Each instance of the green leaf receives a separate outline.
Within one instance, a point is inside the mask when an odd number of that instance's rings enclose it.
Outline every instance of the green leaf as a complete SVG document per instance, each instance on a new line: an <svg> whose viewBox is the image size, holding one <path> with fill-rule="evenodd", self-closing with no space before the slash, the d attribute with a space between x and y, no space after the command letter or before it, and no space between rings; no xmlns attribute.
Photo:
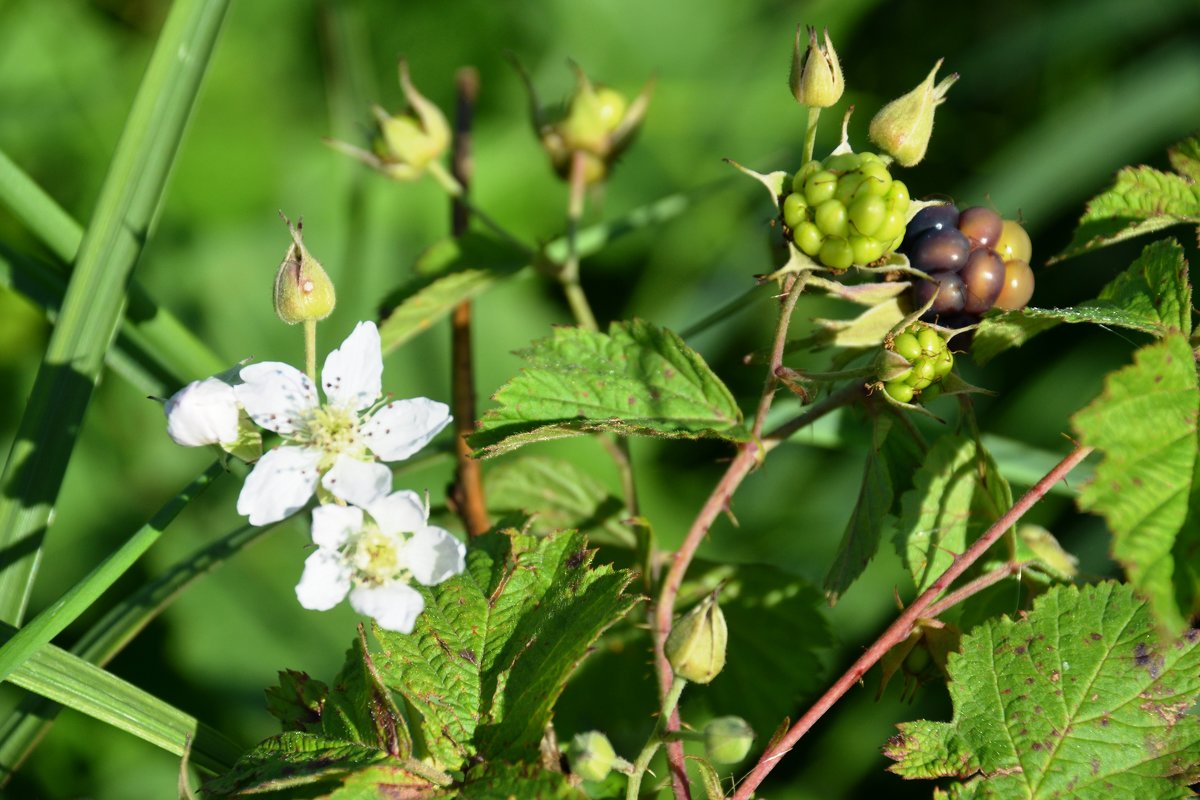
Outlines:
<svg viewBox="0 0 1200 800"><path fill-rule="evenodd" d="M948 434L942 437L931 447L921 468L915 475L913 488L903 495L895 539L897 550L911 573L918 592L924 591L949 567L956 555L960 553L1012 505L1011 491L989 454L979 449L974 440Z"/></svg>
<svg viewBox="0 0 1200 800"><path fill-rule="evenodd" d="M404 717L378 672L367 649L364 633L361 628L358 636L321 707L319 732L330 738L361 743L381 749L400 757L410 756L412 749L412 743Z"/></svg>
<svg viewBox="0 0 1200 800"><path fill-rule="evenodd" d="M1189 497L1197 477L1197 419L1200 414L1200 393L1193 354L1187 341L1180 333L1137 351L1132 365L1109 375L1100 397L1073 417L1073 426L1084 444L1095 447L1104 454L1093 481L1084 488L1079 503L1082 509L1103 515L1113 534L1113 557L1123 565L1132 584L1148 597L1157 616L1174 631L1182 628L1186 620L1176 597L1176 566L1172 548L1189 512Z"/></svg>
<svg viewBox="0 0 1200 800"><path fill-rule="evenodd" d="M834 604L841 595L862 573L877 551L882 528L892 506L894 491L887 459L882 450L892 430L893 421L890 416L877 416L872 419L872 444L869 450L859 495L831 566L825 577L824 588L830 604Z"/></svg>
<svg viewBox="0 0 1200 800"><path fill-rule="evenodd" d="M462 237L442 240L426 251L416 265L416 277L383 300L379 329L383 353L388 353L432 326L462 302L469 300L488 289L498 280L515 274L530 263L528 254L509 242L472 231Z"/></svg>
<svg viewBox="0 0 1200 800"><path fill-rule="evenodd" d="M201 787L207 796L222 797L281 791L294 788L326 785L331 788L350 775L391 760L388 752L360 744L328 739L317 734L301 732L289 732L266 740L240 759L231 771ZM412 775L414 785L432 787L427 779ZM310 797L314 795L306 792L281 796Z"/></svg>
<svg viewBox="0 0 1200 800"><path fill-rule="evenodd" d="M619 544L628 547L636 545L634 533L622 520L625 510L623 503L588 473L566 460L540 456L528 456L500 462L486 473L485 484L491 512L501 515L520 513L531 516L530 530L542 535L569 528L588 534L593 541Z"/></svg>
<svg viewBox="0 0 1200 800"><path fill-rule="evenodd" d="M1172 642L1158 640L1155 621L1145 601L1136 598L1131 587L1110 582L1088 587L1058 586L1037 599L1027 619L990 621L963 638L961 652L950 656L949 667L953 719L947 723L925 721L902 724L883 752L897 762L889 769L905 778L977 777L949 795L1004 800L1148 798L1160 799L1192 797L1187 785L1200 778L1200 717L1188 712L1200 691L1200 635L1195 631Z"/></svg>
<svg viewBox="0 0 1200 800"><path fill-rule="evenodd" d="M475 753L488 758L537 759L539 742L564 683L602 632L631 609L638 599L623 593L634 575L605 566L593 568L584 537L571 531L543 538L514 533L492 534L472 541L466 572L433 588L421 587L427 605L409 636L376 630L382 652L376 659L384 682L408 701L417 739L439 764L454 769Z"/></svg>
<svg viewBox="0 0 1200 800"><path fill-rule="evenodd" d="M674 333L639 320L612 324L608 334L575 328L559 328L547 339L520 353L529 365L494 395L501 407L487 411L469 441L482 458L497 455L533 442L575 436L594 431L612 431L620 434L686 438L715 437L742 442L748 434L742 426L742 415L731 393L699 356Z"/></svg>
<svg viewBox="0 0 1200 800"><path fill-rule="evenodd" d="M511 800L515 798L535 798L549 800L583 800L586 796L581 790L573 786L564 774L550 771L533 764L514 764L491 762L471 772L456 796L461 800Z"/></svg>
<svg viewBox="0 0 1200 800"><path fill-rule="evenodd" d="M756 731L769 731L779 723L780 709L792 708L821 686L826 672L822 653L834 642L824 611L825 600L817 589L804 580L768 565L743 565L736 568L721 590L720 603L728 628L726 667L703 691L684 694L685 719L699 706L713 716L736 715L745 719ZM635 659L639 657L636 645L630 644Z"/></svg>
<svg viewBox="0 0 1200 800"><path fill-rule="evenodd" d="M1176 224L1200 224L1200 196L1193 178L1157 170L1147 166L1125 167L1118 172L1114 186L1090 201L1067 248L1047 263L1053 263L1107 246L1136 236L1161 230Z"/></svg>
<svg viewBox="0 0 1200 800"><path fill-rule="evenodd" d="M193 717L120 678L53 645L46 645L36 652L6 679L10 683L124 731L179 757L190 747L190 763L213 772L228 769L242 749L220 733L199 722ZM10 639L17 631L10 626L1 625L0 637Z"/></svg>
<svg viewBox="0 0 1200 800"><path fill-rule="evenodd" d="M162 534L169 523L217 478L226 471L219 460L213 464L165 505L120 547L0 647L0 680L4 679L25 661L92 606L102 593L112 586Z"/></svg>
<svg viewBox="0 0 1200 800"><path fill-rule="evenodd" d="M1175 171L1195 182L1200 182L1200 138L1192 137L1168 149L1168 156L1171 164Z"/></svg>
<svg viewBox="0 0 1200 800"><path fill-rule="evenodd" d="M813 319L817 331L806 338L788 341L786 351L791 352L806 346L815 349L823 347L836 347L852 349L875 348L882 343L885 336L903 320L906 313L899 298L893 297L868 308L851 320Z"/></svg>
<svg viewBox="0 0 1200 800"><path fill-rule="evenodd" d="M76 438L111 341L119 325L128 281L145 243L150 237L156 211L229 2L225 0L179 0L173 3L138 92L96 205L96 212L82 241L57 323L54 328L0 481L0 549L22 554L8 562L0 576L0 618L18 624L22 619L41 552L41 547Z"/></svg>
<svg viewBox="0 0 1200 800"><path fill-rule="evenodd" d="M1097 299L1085 302L1074 308L1058 309L1027 308L1018 311L990 312L976 331L972 348L973 359L982 364L1008 348L1021 345L1037 334L1054 327L1061 322L1093 324L1131 329L1160 337L1176 332L1191 333L1191 288L1188 278L1188 266L1181 247L1173 240L1162 240L1148 245L1130 266L1102 289Z"/></svg>

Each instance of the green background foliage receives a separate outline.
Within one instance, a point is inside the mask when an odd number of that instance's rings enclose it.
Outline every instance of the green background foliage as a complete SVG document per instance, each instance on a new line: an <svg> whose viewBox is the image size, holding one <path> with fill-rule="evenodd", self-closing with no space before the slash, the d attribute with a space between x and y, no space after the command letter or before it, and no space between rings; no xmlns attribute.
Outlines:
<svg viewBox="0 0 1200 800"><path fill-rule="evenodd" d="M1066 247L1086 200L1109 186L1118 166L1142 163L1167 170L1166 147L1200 126L1200 13L1191 2L1099 0L1012 3L981 16L973 6L824 0L810 3L468 2L399 5L384 0L234 3L170 182L157 229L137 267L138 280L230 364L244 358L300 360L303 340L270 313L270 282L289 241L275 211L305 217L306 242L339 286L339 308L320 332L325 351L412 277L419 255L447 233L447 203L432 182L394 186L319 143L323 136L359 142L372 101L396 110L395 57L407 55L418 87L445 109L452 106L454 69L472 63L483 75L476 127L474 197L495 217L526 239L548 241L561 233L565 193L530 134L520 81L503 54L517 53L547 100L567 95L570 56L597 78L631 94L654 72L659 82L644 130L584 222L614 217L673 192L686 192L687 212L672 221L637 232L584 263L583 280L602 323L637 316L680 331L751 286L751 275L770 271L769 207L759 190L720 161L725 156L764 172L797 167L804 118L787 93L785 75L795 23L828 24L846 71L856 144L877 107L916 84L939 56L962 77L941 109L926 162L902 174L915 197L950 196L961 204L991 203L1007 216L1021 215L1033 238L1040 307L1070 306L1093 296L1136 257L1143 243L1132 242L1042 269L1043 261ZM355 617L346 607L320 615L300 609L292 597L309 537L300 521L282 525L181 597L111 665L116 674L249 744L277 731L262 694L285 666L327 678L337 673ZM143 0L8 1L0 15L0 147L78 220L86 223L167 6ZM210 454L180 450L165 436L160 408L110 371L96 391L69 470L31 605L34 614L74 583L204 467ZM860 418L839 416L798 436L747 482L733 503L738 525L719 519L700 555L713 560L770 565L819 587L829 568L860 487L870 434ZM977 369L960 358L965 378L999 393L978 401L984 433L1061 453L1070 416L1100 392L1104 373L1130 361L1144 334L1068 324ZM853 693L777 770L768 786L773 799L927 796L929 789L886 774L879 749L898 718L948 718L945 691L928 687L909 709L892 686L877 705L872 689ZM12 796L156 799L175 791L176 758L79 715L66 713L11 786ZM513 353L570 319L559 293L528 270L492 289L476 307L478 389L486 398L523 366ZM586 665L558 708L559 736L603 726L629 756L649 732L653 675L640 643L617 638L603 645L632 668L617 674ZM724 442L633 442L644 513L666 547L678 541L730 452ZM895 613L891 587L911 580L891 548L885 546L832 610L816 612L813 591L790 591L827 623L799 628L836 636L818 681L785 676L800 703ZM49 329L17 286L0 290L0 444L10 447ZM222 479L106 597L124 596L186 554L237 527L235 479ZM747 409L761 382L761 368L742 361L767 341L772 317L762 299L748 311L689 340ZM388 355L384 387L398 396L448 397L448 335L442 322ZM1086 577L1113 573L1104 524L1056 496L1033 514L1080 557ZM581 439L539 445L528 454L566 459L617 494L618 479L597 441ZM437 453L402 472L398 483L442 497L452 460ZM0 208L0 254L45 258L47 253ZM827 300L804 297L792 335L810 333L805 320L833 313ZM836 126L827 118L816 151L832 148ZM762 639L772 636L775 612L759 616ZM20 698L5 685L0 716ZM762 673L737 673L769 680L773 661L760 658ZM76 625L55 641L68 647L83 628ZM795 366L827 367L797 352ZM1184 235L1185 256L1195 262L1194 238ZM629 557L602 549L599 562ZM626 702L595 704L599 692ZM722 686L719 713L735 690Z"/></svg>

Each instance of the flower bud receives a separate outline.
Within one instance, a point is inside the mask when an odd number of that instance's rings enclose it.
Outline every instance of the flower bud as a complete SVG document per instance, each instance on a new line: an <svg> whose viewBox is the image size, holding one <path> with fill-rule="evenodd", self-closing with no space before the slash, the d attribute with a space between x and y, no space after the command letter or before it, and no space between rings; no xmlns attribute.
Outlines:
<svg viewBox="0 0 1200 800"><path fill-rule="evenodd" d="M345 143L333 141L328 143L335 148L356 158L395 180L415 180L423 174L427 166L446 152L451 140L451 129L444 115L437 106L418 92L411 80L406 61L401 60L399 66L399 80L408 105L406 112L394 116L379 106L372 107L378 127L373 149L369 152Z"/></svg>
<svg viewBox="0 0 1200 800"><path fill-rule="evenodd" d="M609 775L617 758L615 751L605 735L597 731L590 731L573 736L570 751L570 764L572 772L586 781L602 781Z"/></svg>
<svg viewBox="0 0 1200 800"><path fill-rule="evenodd" d="M564 113L554 117L540 105L532 80L521 64L513 58L514 64L524 81L530 100L531 119L535 130L558 175L569 180L572 163L578 155L583 165L583 177L586 184L596 183L604 178L613 162L632 142L644 118L654 81L649 82L631 103L615 90L592 82L578 65L571 63L576 75L576 87Z"/></svg>
<svg viewBox="0 0 1200 800"><path fill-rule="evenodd" d="M755 735L753 730L745 720L736 716L726 716L713 719L705 725L703 732L706 754L709 760L717 764L735 764L745 759L753 744Z"/></svg>
<svg viewBox="0 0 1200 800"><path fill-rule="evenodd" d="M328 316L335 307L336 298L332 282L321 265L307 250L302 241L302 219L295 227L285 218L293 240L277 272L274 287L274 307L279 318L287 324L321 320Z"/></svg>
<svg viewBox="0 0 1200 800"><path fill-rule="evenodd" d="M839 101L844 91L844 79L838 58L826 28L824 32L824 45L818 45L815 27L808 26L809 43L806 50L802 50L801 28L797 25L789 82L791 90L797 102L810 107L831 107Z"/></svg>
<svg viewBox="0 0 1200 800"><path fill-rule="evenodd" d="M725 618L717 603L717 597L715 592L705 598L675 624L670 633L665 644L666 655L676 675L694 683L707 684L723 669L726 657L727 629Z"/></svg>
<svg viewBox="0 0 1200 800"><path fill-rule="evenodd" d="M932 131L935 108L942 103L949 88L959 77L957 73L950 75L935 86L934 79L943 62L939 59L925 80L912 91L884 106L871 121L868 132L870 140L886 151L902 166L912 166L920 162L925 154Z"/></svg>

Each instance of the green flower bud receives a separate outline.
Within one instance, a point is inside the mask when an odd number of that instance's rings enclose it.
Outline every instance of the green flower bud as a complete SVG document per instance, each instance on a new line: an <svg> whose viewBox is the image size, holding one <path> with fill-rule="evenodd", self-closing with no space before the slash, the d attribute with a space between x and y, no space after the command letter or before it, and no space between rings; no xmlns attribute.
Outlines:
<svg viewBox="0 0 1200 800"><path fill-rule="evenodd" d="M649 82L632 102L627 102L624 96L615 90L592 82L578 65L570 63L576 74L576 88L567 105L565 114L552 115L540 104L532 81L522 65L514 57L513 62L524 82L529 95L532 124L557 174L569 180L572 163L578 155L583 165L583 177L586 185L604 180L613 162L632 142L644 118L653 87L653 81Z"/></svg>
<svg viewBox="0 0 1200 800"><path fill-rule="evenodd" d="M726 657L727 629L725 618L717 603L717 596L715 592L705 598L675 624L670 633L665 644L666 655L675 674L693 683L708 684L723 669Z"/></svg>
<svg viewBox="0 0 1200 800"><path fill-rule="evenodd" d="M345 143L333 141L328 143L333 147L356 158L395 180L415 180L423 174L429 164L445 153L451 141L451 129L445 117L438 107L418 92L411 80L406 61L401 60L399 66L399 80L409 108L405 113L392 115L378 105L372 108L378 127L372 150L369 152Z"/></svg>
<svg viewBox="0 0 1200 800"><path fill-rule="evenodd" d="M789 82L791 90L797 102L810 107L831 107L839 101L844 91L844 79L838 58L826 28L824 32L824 45L818 45L815 27L808 26L809 43L806 50L802 50L801 28L797 25Z"/></svg>
<svg viewBox="0 0 1200 800"><path fill-rule="evenodd" d="M950 75L935 86L934 79L943 62L939 59L925 80L912 91L884 106L871 121L868 133L870 140L886 151L902 166L912 166L920 162L925 155L932 131L935 108L942 103L949 88L959 77L957 73Z"/></svg>
<svg viewBox="0 0 1200 800"><path fill-rule="evenodd" d="M735 764L743 760L748 754L753 744L755 736L754 731L744 719L734 716L726 716L713 719L704 726L703 733L706 753L709 760L718 764Z"/></svg>
<svg viewBox="0 0 1200 800"><path fill-rule="evenodd" d="M285 218L293 240L277 273L274 286L274 307L279 318L287 324L321 320L328 316L335 307L336 299L332 282L321 265L307 250L302 241L302 219L294 226Z"/></svg>
<svg viewBox="0 0 1200 800"><path fill-rule="evenodd" d="M570 751L570 764L572 772L587 781L602 781L608 776L617 760L616 754L611 744L605 735L597 731L590 731L573 736Z"/></svg>

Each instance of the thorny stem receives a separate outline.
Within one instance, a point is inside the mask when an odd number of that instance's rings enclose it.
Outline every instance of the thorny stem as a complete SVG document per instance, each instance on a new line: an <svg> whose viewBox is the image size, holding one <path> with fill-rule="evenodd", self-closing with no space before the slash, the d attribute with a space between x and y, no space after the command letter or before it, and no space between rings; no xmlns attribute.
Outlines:
<svg viewBox="0 0 1200 800"><path fill-rule="evenodd" d="M635 762L627 783L626 800L637 800L644 775L648 768L650 762L667 735L667 721L675 715L680 696L687 683L685 678L675 677L662 703L662 708L653 732ZM683 744L675 739L668 744Z"/></svg>
<svg viewBox="0 0 1200 800"><path fill-rule="evenodd" d="M317 321L312 319L308 319L304 321L306 374L315 386L317 383L316 356L316 329Z"/></svg>
<svg viewBox="0 0 1200 800"><path fill-rule="evenodd" d="M456 437L456 475L450 494L457 511L470 536L480 536L490 528L479 463L470 457L471 449L466 440L467 435L472 432L475 416L475 394L471 327L472 305L469 300L458 304L452 314L452 399ZM451 214L453 235L460 238L468 231L470 211L465 202L469 189L472 172L471 129L474 107L479 87L479 76L475 68L465 67L456 74L457 108L452 163L453 176L461 191L458 195L452 195Z"/></svg>
<svg viewBox="0 0 1200 800"><path fill-rule="evenodd" d="M930 606L924 615L927 618L936 618L949 609L991 586L996 584L1009 577L1018 573L1031 566L1033 562L1027 561L1009 561L999 567L978 577L946 595L940 600Z"/></svg>
<svg viewBox="0 0 1200 800"><path fill-rule="evenodd" d="M662 585L657 603L653 610L652 626L655 661L662 696L666 696L673 684L673 672L665 654L665 642L671 628L675 602L685 574L701 542L718 515L727 507L730 498L743 479L759 461L765 449L760 439L767 412L779 384L777 372L781 367L791 315L807 280L807 272L788 278L785 295L781 308L767 376L752 428L750 441L740 446L736 456L698 514L679 549L675 553ZM682 764L683 752L682 741L670 741L668 745L668 755L672 767L673 781L678 797L681 782L687 782ZM672 732L680 730L680 719L676 710L667 718L667 731ZM815 415L806 414L807 424L837 406L830 404Z"/></svg>
<svg viewBox="0 0 1200 800"><path fill-rule="evenodd" d="M915 600L833 685L789 730L764 752L754 767L741 782L731 800L747 800L776 764L813 725L893 647L908 637L917 619L928 616L938 596L971 566L1013 525L1057 483L1092 452L1092 447L1079 446L1042 478L977 540L964 552L956 557L948 569L939 576L931 586Z"/></svg>

